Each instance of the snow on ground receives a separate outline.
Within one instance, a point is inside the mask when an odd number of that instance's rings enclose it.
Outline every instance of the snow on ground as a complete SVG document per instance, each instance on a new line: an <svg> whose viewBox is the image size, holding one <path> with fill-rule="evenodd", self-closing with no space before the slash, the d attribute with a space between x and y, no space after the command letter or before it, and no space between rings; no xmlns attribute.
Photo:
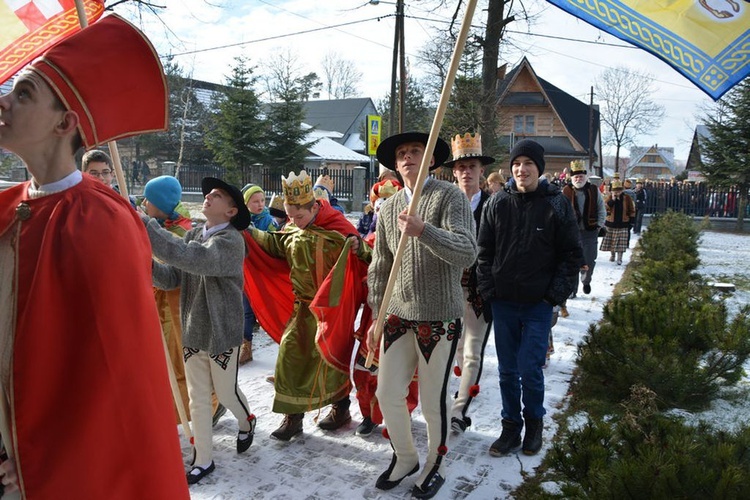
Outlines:
<svg viewBox="0 0 750 500"><path fill-rule="evenodd" d="M386 492L375 489L375 479L388 467L391 457L390 446L377 429L371 436L362 438L353 433L361 418L355 398L352 393L352 422L336 432L318 430L314 421L319 412L307 412L304 422L304 433L286 444L270 438L270 434L281 423L282 416L271 412L273 389L266 379L273 371L278 347L261 331L254 339L254 361L239 369L239 382L258 421L255 442L245 454L237 455L235 449L237 422L228 412L214 430L214 457L217 470L189 490L193 499L253 499L408 498L417 475L406 478L398 487ZM495 350L492 334L487 348L480 392L469 411L474 424L463 434L450 436L446 483L435 498L440 499L475 499L504 498L539 466L557 428L552 416L565 407L578 345L590 324L601 319L602 311L630 258L628 251L621 267L608 260L609 254L600 253L590 294L568 301L569 318L560 318L553 331L555 351L546 371L546 392L545 445L539 454L531 457L516 453L500 458L491 457L487 451L500 432L500 398ZM703 237L704 269L713 269L713 259L723 259L719 266L724 270L738 262L727 258L739 251L745 252L743 263L746 275L750 265L748 237ZM418 407L413 414L413 433L423 462L426 452L426 432L425 423ZM187 461L190 451L187 440L181 435L183 453ZM713 250L713 242L719 242L718 250ZM455 377L452 381L454 389L459 385ZM328 412L327 408L320 413L320 419Z"/></svg>
<svg viewBox="0 0 750 500"><path fill-rule="evenodd" d="M365 439L353 432L361 420L358 406L352 393L352 423L338 431L328 432L318 429L314 421L317 411L305 415L303 435L286 444L270 438L270 434L280 423L282 416L271 412L273 389L266 379L273 371L278 347L261 331L254 339L254 361L239 369L240 386L258 420L255 441L245 454L237 455L235 449L237 422L228 412L213 431L216 471L191 488L192 499L285 498L409 498L416 475L406 479L395 489L385 492L374 488L375 479L388 467L391 457L391 447L378 430ZM480 394L472 405L470 415L474 423L463 435L451 436L447 481L436 498L503 498L540 464L549 444L537 456L529 457L519 453L500 458L490 457L487 450L500 433L500 399L494 342L491 336L487 347ZM553 331L555 350L546 372L547 408L544 435L547 443L558 427L550 417L564 407L578 343L590 324L600 319L602 306L610 296L631 254L627 252L622 267L608 261L608 254L599 257L591 295L568 301L569 317L560 319ZM425 424L418 407L413 416L413 431L423 461L426 453L426 433ZM189 456L189 445L183 435L182 444L185 457ZM452 385L457 389L459 379L453 378Z"/></svg>

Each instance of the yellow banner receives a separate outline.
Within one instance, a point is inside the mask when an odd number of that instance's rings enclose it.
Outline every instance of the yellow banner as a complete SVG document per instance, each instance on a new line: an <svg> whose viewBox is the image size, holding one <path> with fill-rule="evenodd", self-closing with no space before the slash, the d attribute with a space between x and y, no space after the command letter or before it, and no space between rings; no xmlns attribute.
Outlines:
<svg viewBox="0 0 750 500"><path fill-rule="evenodd" d="M711 97L717 99L750 73L750 2L746 0L547 0L551 3L579 18L621 39L634 44L660 58L684 75Z"/></svg>
<svg viewBox="0 0 750 500"><path fill-rule="evenodd" d="M367 155L374 156L381 140L381 116L377 115L367 115L366 119L367 121Z"/></svg>

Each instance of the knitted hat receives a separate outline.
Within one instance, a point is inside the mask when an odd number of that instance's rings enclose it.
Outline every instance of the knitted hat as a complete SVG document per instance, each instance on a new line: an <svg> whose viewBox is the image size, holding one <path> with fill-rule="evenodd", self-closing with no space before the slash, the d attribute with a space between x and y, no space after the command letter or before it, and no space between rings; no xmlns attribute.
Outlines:
<svg viewBox="0 0 750 500"><path fill-rule="evenodd" d="M204 177L201 182L201 187L204 197L208 195L213 189L220 189L224 191L231 197L235 204L238 212L230 221L231 225L240 231L245 229L250 225L251 219L251 215L247 207L244 202L242 193L238 188L225 182L217 178L209 177Z"/></svg>
<svg viewBox="0 0 750 500"><path fill-rule="evenodd" d="M180 183L175 177L164 175L152 179L147 182L144 189L144 197L152 204L171 218L174 211L181 200L182 194L182 189Z"/></svg>
<svg viewBox="0 0 750 500"><path fill-rule="evenodd" d="M168 126L168 95L166 79L157 53L147 38L131 24L116 15L111 14L90 25L50 49L28 67L28 71L32 71L44 79L67 109L76 112L79 118L78 128L84 145L87 149L109 141L138 134L166 130Z"/></svg>
<svg viewBox="0 0 750 500"><path fill-rule="evenodd" d="M544 149L541 145L534 141L529 139L525 139L516 143L512 149L510 155L510 163L511 167L516 158L520 156L526 156L536 163L540 176L543 174L545 166L544 153Z"/></svg>
<svg viewBox="0 0 750 500"><path fill-rule="evenodd" d="M264 193L263 189L259 185L249 184L242 188L243 198L246 205L250 198L256 193Z"/></svg>
<svg viewBox="0 0 750 500"><path fill-rule="evenodd" d="M429 134L418 132L407 132L399 134L392 135L381 142L377 149L376 154L378 161L385 167L391 170L396 170L396 163L395 152L398 146L408 143L417 142L426 145L429 139ZM450 154L450 148L446 141L438 137L436 143L434 151L435 162L430 168L431 171L442 165Z"/></svg>

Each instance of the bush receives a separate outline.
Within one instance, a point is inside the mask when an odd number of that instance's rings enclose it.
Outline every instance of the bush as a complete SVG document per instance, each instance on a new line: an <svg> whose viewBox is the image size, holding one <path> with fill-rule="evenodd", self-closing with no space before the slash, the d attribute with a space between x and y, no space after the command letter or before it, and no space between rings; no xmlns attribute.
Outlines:
<svg viewBox="0 0 750 500"><path fill-rule="evenodd" d="M750 322L747 314L740 314L730 323L725 305L716 299L700 277L692 273L698 265L698 232L690 218L682 214L669 212L654 221L641 239L642 252L632 276L636 289L627 294L615 297L605 306L602 322L592 325L578 350L580 371L577 387L582 395L617 403L628 397L630 388L636 385L646 387L654 392L660 409L675 407L698 409L708 405L722 386L735 383L743 374L742 365L750 356Z"/></svg>
<svg viewBox="0 0 750 500"><path fill-rule="evenodd" d="M685 426L679 420L662 416L656 412L656 395L642 387L635 387L630 399L623 405L623 417L607 421L590 418L582 428L571 432L562 440L554 445L549 455L550 478L557 480L561 493L539 495L549 498L676 498L692 499L719 498L725 499L746 498L750 483L750 428L736 434L713 432L707 424L701 423L694 427Z"/></svg>

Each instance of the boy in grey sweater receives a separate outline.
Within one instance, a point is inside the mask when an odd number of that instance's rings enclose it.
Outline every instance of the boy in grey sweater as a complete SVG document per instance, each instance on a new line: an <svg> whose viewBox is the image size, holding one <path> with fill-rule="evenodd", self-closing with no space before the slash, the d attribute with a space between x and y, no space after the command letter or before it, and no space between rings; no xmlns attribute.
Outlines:
<svg viewBox="0 0 750 500"><path fill-rule="evenodd" d="M212 457L212 420L211 393L215 391L221 403L232 411L238 420L239 430L237 441L237 453L245 452L252 443L256 420L249 410L247 400L237 384L238 357L243 335L243 314L242 297L245 244L241 232L250 224L250 215L239 189L215 178L207 177L202 180L202 189L205 199L202 212L206 217L206 225L188 231L183 239L177 239L155 221L142 214L156 259L153 263L153 280L156 287L167 290L181 286L180 303L183 332L183 349L194 436L192 468L187 477L188 484L195 484L215 469Z"/></svg>
<svg viewBox="0 0 750 500"><path fill-rule="evenodd" d="M419 471L419 456L414 446L405 395L414 373L418 369L419 390L423 414L427 423L428 451L425 465L412 491L415 498L432 498L444 483L448 433L450 421L447 386L457 343L461 333L461 318L464 309L461 279L464 268L472 266L477 254L474 219L468 199L454 184L427 178L415 215L409 216L407 208L413 194L429 135L422 133L410 132L389 137L380 144L376 154L381 164L400 173L404 180L404 188L383 203L378 218L373 256L368 273L368 303L377 317L401 234L406 233L409 238L389 306L380 351L377 395L394 452L390 466L377 480L376 487L385 490L394 488L406 477ZM446 142L438 138L430 169L440 166L448 157L450 150ZM374 321L368 332L368 349L378 348L373 339Z"/></svg>

